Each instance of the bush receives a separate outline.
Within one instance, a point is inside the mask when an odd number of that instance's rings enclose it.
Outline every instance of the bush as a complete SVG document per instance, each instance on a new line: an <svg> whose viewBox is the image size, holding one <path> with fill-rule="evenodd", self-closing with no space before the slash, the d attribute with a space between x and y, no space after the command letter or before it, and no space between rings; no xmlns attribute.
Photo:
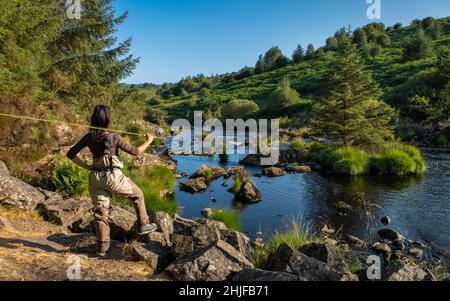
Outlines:
<svg viewBox="0 0 450 301"><path fill-rule="evenodd" d="M244 119L244 120L255 117L259 111L259 107L254 101L250 100L240 99L242 100L233 100L229 103L225 104L221 107L221 114L223 119Z"/></svg>
<svg viewBox="0 0 450 301"><path fill-rule="evenodd" d="M69 197L78 197L83 195L87 195L89 186L88 179L89 176L87 171L72 162L68 159L62 156L56 156L56 164L52 174L51 182L55 190Z"/></svg>
<svg viewBox="0 0 450 301"><path fill-rule="evenodd" d="M292 142L290 147L293 149L301 149L303 146L302 141L299 139L296 140Z"/></svg>
<svg viewBox="0 0 450 301"><path fill-rule="evenodd" d="M359 175L366 174L369 170L369 157L365 151L351 147L343 147L335 150L334 155L335 161L333 164L333 171L338 174Z"/></svg>
<svg viewBox="0 0 450 301"><path fill-rule="evenodd" d="M229 229L233 231L240 231L241 226L240 217L239 213L238 213L234 211L220 210L215 210L209 218L209 219L223 222L228 228Z"/></svg>
<svg viewBox="0 0 450 301"><path fill-rule="evenodd" d="M426 170L426 163L419 150L414 147L408 145L394 144L386 147L385 151L381 154L373 156L371 165L373 171L377 174L390 174L402 176L416 174L423 174Z"/></svg>

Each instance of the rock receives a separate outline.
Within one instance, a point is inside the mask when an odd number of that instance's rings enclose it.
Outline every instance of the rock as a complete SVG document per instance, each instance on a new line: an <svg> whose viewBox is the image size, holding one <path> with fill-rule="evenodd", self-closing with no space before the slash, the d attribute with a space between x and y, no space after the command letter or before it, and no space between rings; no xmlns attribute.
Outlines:
<svg viewBox="0 0 450 301"><path fill-rule="evenodd" d="M204 224L200 224L193 226L191 235L192 235L194 246L194 250L205 247L218 240L220 240L220 234L219 229L215 226L211 226Z"/></svg>
<svg viewBox="0 0 450 301"><path fill-rule="evenodd" d="M153 270L154 273L158 273L164 270L172 260L171 254L169 249L158 244L153 242L147 243L142 243L135 241L130 246L128 251L134 256L141 260L145 261L149 267Z"/></svg>
<svg viewBox="0 0 450 301"><path fill-rule="evenodd" d="M376 254L380 254L386 257L388 257L392 252L392 250L388 244L384 243L376 242L372 247L372 248Z"/></svg>
<svg viewBox="0 0 450 301"><path fill-rule="evenodd" d="M299 248L299 251L308 256L327 264L333 268L338 272L344 274L349 274L350 272L343 258L328 244L310 243Z"/></svg>
<svg viewBox="0 0 450 301"><path fill-rule="evenodd" d="M149 234L148 235L148 242L151 242L156 243L162 246L171 246L171 241L167 242L166 239L165 235L161 232L156 232L156 231Z"/></svg>
<svg viewBox="0 0 450 301"><path fill-rule="evenodd" d="M246 203L256 203L262 200L262 196L260 192L254 183L250 181L246 181L242 186L240 190L235 195L235 200L238 201Z"/></svg>
<svg viewBox="0 0 450 301"><path fill-rule="evenodd" d="M414 247L418 247L422 248L426 247L425 244L419 241L415 241L410 244Z"/></svg>
<svg viewBox="0 0 450 301"><path fill-rule="evenodd" d="M382 218L381 221L384 225L389 225L391 221L390 217L386 216Z"/></svg>
<svg viewBox="0 0 450 301"><path fill-rule="evenodd" d="M310 281L338 281L342 280L342 275L326 264L308 256L298 251L283 243L274 253L270 254L267 263L267 269L273 271L285 272L295 274Z"/></svg>
<svg viewBox="0 0 450 301"><path fill-rule="evenodd" d="M261 162L261 160L260 155L252 154L249 155L244 158L244 159L239 162L240 165L251 166L260 166Z"/></svg>
<svg viewBox="0 0 450 301"><path fill-rule="evenodd" d="M403 236L394 230L387 228L385 228L378 231L378 235L383 238L391 241L398 240L403 240L404 238Z"/></svg>
<svg viewBox="0 0 450 301"><path fill-rule="evenodd" d="M205 218L209 218L213 213L213 210L210 208L204 208L203 210L202 208L201 215L204 216Z"/></svg>
<svg viewBox="0 0 450 301"><path fill-rule="evenodd" d="M184 256L194 251L194 243L193 238L192 236L188 236L176 234L173 234L171 238L171 248L172 252L176 258L179 258Z"/></svg>
<svg viewBox="0 0 450 301"><path fill-rule="evenodd" d="M427 277L427 273L416 265L412 263L407 263L403 262L393 267L388 271L386 273L387 276L385 278L386 281L422 281Z"/></svg>
<svg viewBox="0 0 450 301"><path fill-rule="evenodd" d="M204 248L190 254L176 261L168 266L165 271L168 275L179 281L220 281L225 279L234 273L238 272L244 268L253 268L252 262L250 262L231 246L223 241L219 240Z"/></svg>
<svg viewBox="0 0 450 301"><path fill-rule="evenodd" d="M183 218L177 214L175 214L173 219L173 223L174 233L177 234L181 235L190 236L192 235L192 228L193 226L199 224L195 221L190 219Z"/></svg>
<svg viewBox="0 0 450 301"><path fill-rule="evenodd" d="M17 178L10 175L8 169L4 163L0 161L0 204L16 207L23 210L27 211L31 211L36 209L37 205L44 202L45 198L39 190Z"/></svg>
<svg viewBox="0 0 450 301"><path fill-rule="evenodd" d="M367 246L366 242L353 235L346 235L345 234L344 239L351 247L356 248L363 249L367 247Z"/></svg>
<svg viewBox="0 0 450 301"><path fill-rule="evenodd" d="M207 179L203 178L197 178L195 179L191 179L180 183L181 187L181 190L194 194L195 193L203 192L203 191L207 190L208 186L205 181Z"/></svg>
<svg viewBox="0 0 450 301"><path fill-rule="evenodd" d="M55 196L51 199L50 199L39 205L39 209L43 212L48 220L59 225L66 227L70 226L79 220L88 212L92 209L93 205L90 199L83 198L79 200L69 199L64 200Z"/></svg>
<svg viewBox="0 0 450 301"><path fill-rule="evenodd" d="M405 245L402 241L398 240L394 240L392 243L393 248L397 250L403 251L405 249Z"/></svg>
<svg viewBox="0 0 450 301"><path fill-rule="evenodd" d="M11 225L9 221L6 217L0 216L0 227L11 227Z"/></svg>
<svg viewBox="0 0 450 301"><path fill-rule="evenodd" d="M205 225L209 227L213 227L219 230L228 230L227 226L226 226L223 222L219 221L198 218L194 220L196 224L193 226L200 224Z"/></svg>
<svg viewBox="0 0 450 301"><path fill-rule="evenodd" d="M308 173L312 172L312 171L311 167L304 165L300 165L302 166L289 166L285 168L285 171L289 173Z"/></svg>
<svg viewBox="0 0 450 301"><path fill-rule="evenodd" d="M337 202L335 206L336 206L336 208L345 210L352 211L353 209L353 207L345 202L344 201L340 201L338 202Z"/></svg>
<svg viewBox="0 0 450 301"><path fill-rule="evenodd" d="M223 229L223 230L220 231L221 237L222 241L223 240L232 246L238 251L247 259L250 261L252 261L254 257L254 244L252 243L250 238L244 234L240 232Z"/></svg>
<svg viewBox="0 0 450 301"><path fill-rule="evenodd" d="M130 165L137 168L142 167L164 166L168 168L173 172L175 173L177 170L177 163L169 158L159 156L156 154L145 153L137 157L130 157Z"/></svg>
<svg viewBox="0 0 450 301"><path fill-rule="evenodd" d="M335 233L336 231L336 230L324 223L321 223L319 226L320 232L326 234L331 235Z"/></svg>
<svg viewBox="0 0 450 301"><path fill-rule="evenodd" d="M263 176L272 177L278 177L283 176L287 174L283 169L276 167L270 167L262 170L262 174Z"/></svg>
<svg viewBox="0 0 450 301"><path fill-rule="evenodd" d="M157 231L163 233L165 239L166 245L170 246L171 242L171 236L174 232L173 221L169 214L165 212L157 212L153 217L153 221L158 227Z"/></svg>
<svg viewBox="0 0 450 301"><path fill-rule="evenodd" d="M257 269L245 268L238 272L233 276L232 281L250 281L254 282L263 281L307 281L306 279L296 275L288 273L283 272L279 272L269 271Z"/></svg>
<svg viewBox="0 0 450 301"><path fill-rule="evenodd" d="M124 209L113 205L110 210L108 221L110 228L111 238L119 240L124 240L128 238L133 236L135 233L134 227L137 219L136 215L131 213Z"/></svg>
<svg viewBox="0 0 450 301"><path fill-rule="evenodd" d="M413 256L414 257L419 259L423 257L424 252L423 250L416 247L412 247L408 250L408 254Z"/></svg>

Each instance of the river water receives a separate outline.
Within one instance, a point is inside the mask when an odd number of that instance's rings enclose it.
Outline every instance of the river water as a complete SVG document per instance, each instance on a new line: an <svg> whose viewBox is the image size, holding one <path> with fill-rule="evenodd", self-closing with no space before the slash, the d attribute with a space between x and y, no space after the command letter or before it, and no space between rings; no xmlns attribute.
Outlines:
<svg viewBox="0 0 450 301"><path fill-rule="evenodd" d="M248 233L252 238L260 230L267 239L274 231L283 229L293 218L298 219L304 224L313 225L321 221L328 223L336 229L342 229L343 233L356 235L371 241L377 238L376 231L385 227L379 220L388 215L392 221L389 227L398 231L409 239L421 241L432 247L432 251L450 259L450 152L423 151L429 166L427 174L421 177L394 178L390 177L354 177L329 175L315 172L306 174L292 174L278 178L252 177L263 196L263 200L257 204L243 205L233 201L233 194L226 192L228 188L221 186L225 180L232 187L233 179L224 180L220 179L212 183L206 192L194 195L181 191L177 184L176 197L177 203L183 207L181 214L186 217L199 217L202 208L225 209L235 209L240 213L243 232ZM185 156L179 155L174 157L178 162L179 171L191 174L202 166L214 166L229 167L237 165L242 156L231 156L228 164L220 164L217 156ZM261 168L247 167L248 171L254 175L261 172ZM352 206L352 210L339 208L343 201Z"/></svg>

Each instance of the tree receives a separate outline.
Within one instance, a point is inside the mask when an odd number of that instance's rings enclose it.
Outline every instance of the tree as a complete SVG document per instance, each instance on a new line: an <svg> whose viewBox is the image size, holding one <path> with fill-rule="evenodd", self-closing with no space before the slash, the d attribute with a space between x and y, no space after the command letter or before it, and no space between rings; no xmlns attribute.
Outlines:
<svg viewBox="0 0 450 301"><path fill-rule="evenodd" d="M296 104L300 103L300 97L297 91L293 90L291 86L291 82L287 78L283 78L280 84L274 91L270 96L268 100L267 109L268 113L273 116L279 116L279 114L284 113Z"/></svg>
<svg viewBox="0 0 450 301"><path fill-rule="evenodd" d="M299 63L303 61L304 57L305 54L303 49L301 45L299 44L295 50L292 56L292 58L293 62L298 64Z"/></svg>
<svg viewBox="0 0 450 301"><path fill-rule="evenodd" d="M58 38L50 47L53 65L51 72L58 71L73 78L73 95L80 100L96 94L100 90L107 91L109 86L116 83L127 76L131 74L139 60L128 54L131 46L131 38L118 43L115 35L118 26L124 22L127 17L127 12L117 18L112 4L113 0L83 0L82 5L82 19L66 19Z"/></svg>
<svg viewBox="0 0 450 301"><path fill-rule="evenodd" d="M414 37L406 39L403 44L403 57L405 61L423 59L432 56L434 52L432 42L430 38L426 36L423 30L419 29Z"/></svg>
<svg viewBox="0 0 450 301"><path fill-rule="evenodd" d="M367 37L367 35L364 29L358 28L353 33L353 42L358 45L360 46L364 46L368 42Z"/></svg>
<svg viewBox="0 0 450 301"><path fill-rule="evenodd" d="M306 53L305 55L305 59L312 59L314 57L315 53L315 49L313 44L309 44L307 47Z"/></svg>
<svg viewBox="0 0 450 301"><path fill-rule="evenodd" d="M254 101L250 100L240 99L236 99L226 104L221 107L221 114L223 119L236 119L240 118L245 120L251 118L255 117L259 111L259 107Z"/></svg>
<svg viewBox="0 0 450 301"><path fill-rule="evenodd" d="M258 60L255 66L255 72L256 74L260 74L264 72L265 72L266 68L264 60L262 55L260 55Z"/></svg>
<svg viewBox="0 0 450 301"><path fill-rule="evenodd" d="M313 131L315 135L330 137L335 142L344 145L371 145L394 135L390 123L393 116L393 109L379 99L382 93L378 86L364 69L364 66L354 44L348 39L343 39L340 44L338 52L330 67L330 72L324 81L324 87L328 92L326 96L313 107Z"/></svg>

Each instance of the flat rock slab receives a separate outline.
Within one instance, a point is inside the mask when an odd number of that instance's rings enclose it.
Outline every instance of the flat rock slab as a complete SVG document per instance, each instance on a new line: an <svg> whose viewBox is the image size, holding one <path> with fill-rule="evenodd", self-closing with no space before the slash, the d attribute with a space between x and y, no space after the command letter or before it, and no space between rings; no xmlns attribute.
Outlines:
<svg viewBox="0 0 450 301"><path fill-rule="evenodd" d="M223 241L220 240L207 247L194 252L172 263L165 271L168 275L179 281L220 281L225 279L232 274L246 267L253 268L253 264L249 261L230 245Z"/></svg>
<svg viewBox="0 0 450 301"><path fill-rule="evenodd" d="M92 202L88 199L82 199L78 200L70 199L65 200L56 198L54 199L50 199L46 201L39 206L48 219L50 221L62 226L69 226L82 218L84 214L89 211L92 207Z"/></svg>

